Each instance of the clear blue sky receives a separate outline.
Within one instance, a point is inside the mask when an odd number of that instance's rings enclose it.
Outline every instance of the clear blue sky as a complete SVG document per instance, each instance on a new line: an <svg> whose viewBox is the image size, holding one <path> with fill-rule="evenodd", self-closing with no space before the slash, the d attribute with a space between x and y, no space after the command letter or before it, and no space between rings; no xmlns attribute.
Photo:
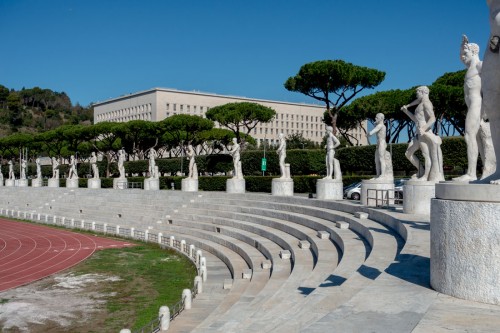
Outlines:
<svg viewBox="0 0 500 333"><path fill-rule="evenodd" d="M0 84L15 89L38 87L66 92L73 102L84 105L129 93L159 87L295 102L313 102L305 96L287 91L282 85L288 77L296 74L302 64L318 60L341 59L359 65L386 71L386 80L375 90L404 89L417 85L430 84L442 74L464 68L459 59L459 48L463 32L484 49L489 32L486 0L378 0L351 1L341 0L255 0L251 1L223 0L144 0L140 1L118 0L0 0Z"/></svg>

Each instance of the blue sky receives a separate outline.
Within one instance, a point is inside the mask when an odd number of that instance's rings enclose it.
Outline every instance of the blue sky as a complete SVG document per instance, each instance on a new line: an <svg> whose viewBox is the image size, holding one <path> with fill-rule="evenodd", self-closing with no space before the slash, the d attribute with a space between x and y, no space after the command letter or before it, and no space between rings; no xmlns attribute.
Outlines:
<svg viewBox="0 0 500 333"><path fill-rule="evenodd" d="M301 94L289 92L282 86L286 79L296 74L302 64L318 60L340 59L359 65L386 71L386 80L375 90L404 89L417 85L430 84L443 73L463 69L458 56L462 33L484 48L489 32L486 0L424 0L416 1L398 0L360 1L280 0L254 1L222 0L186 0L182 1L154 0L131 1L127 0L0 0L0 84L15 89L38 87L67 92L73 103L85 105L110 98L155 87L173 88L255 98L296 102L314 102Z"/></svg>

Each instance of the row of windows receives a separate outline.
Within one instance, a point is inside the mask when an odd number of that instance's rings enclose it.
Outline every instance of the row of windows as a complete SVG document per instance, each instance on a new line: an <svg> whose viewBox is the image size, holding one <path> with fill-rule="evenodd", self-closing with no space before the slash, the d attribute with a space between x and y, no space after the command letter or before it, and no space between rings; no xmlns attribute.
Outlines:
<svg viewBox="0 0 500 333"><path fill-rule="evenodd" d="M152 113L143 113L145 114L133 115L124 117L120 117L104 119L97 119L100 121L119 122L127 122L133 120L142 120L151 121L152 119Z"/></svg>
<svg viewBox="0 0 500 333"><path fill-rule="evenodd" d="M304 123L284 121L281 121L281 128L293 128L296 126L295 128L308 129L310 129L323 130L323 126L322 122L321 124L315 123L317 124L311 124L305 123L304 127ZM279 121L274 121L276 122L272 122L261 124L265 127L273 126L278 127L279 127Z"/></svg>
<svg viewBox="0 0 500 333"><path fill-rule="evenodd" d="M301 115L295 115L296 116L295 120L299 121L299 117L300 117L300 121L304 121L308 122L310 118L311 123L312 122L318 122L322 121L322 117L315 116ZM295 114L285 114L286 121L287 120L294 120L294 115ZM280 118L282 121L284 118L284 114L282 113L277 115L276 119Z"/></svg>
<svg viewBox="0 0 500 333"><path fill-rule="evenodd" d="M295 133L303 133L301 134L305 136L303 137L322 137L323 133L319 131L313 131L305 130L307 131L301 130L291 130L287 129L282 131L276 130L274 134L272 128L268 133L268 129L265 129L259 128L259 134L264 134L277 135L280 133L282 133L287 135ZM254 134L257 134L257 128L254 129Z"/></svg>
<svg viewBox="0 0 500 333"><path fill-rule="evenodd" d="M145 114L149 113L149 120L151 119L151 115L152 107L151 103L133 107L125 108L118 110L107 112L97 116L97 121L106 121L118 118L122 118L126 119L127 118L133 120L138 119L142 119L146 120L144 116Z"/></svg>
<svg viewBox="0 0 500 333"><path fill-rule="evenodd" d="M184 113L182 112L189 113L197 114L197 113L202 114L210 109L209 107L200 106L192 105L194 106L181 104L174 103L170 104L171 103L166 103L166 111L170 111L177 112Z"/></svg>

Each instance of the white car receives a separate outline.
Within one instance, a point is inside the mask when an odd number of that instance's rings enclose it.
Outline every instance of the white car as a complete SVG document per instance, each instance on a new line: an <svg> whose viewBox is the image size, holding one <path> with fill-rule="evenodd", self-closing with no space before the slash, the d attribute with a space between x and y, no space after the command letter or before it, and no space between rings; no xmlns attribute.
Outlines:
<svg viewBox="0 0 500 333"><path fill-rule="evenodd" d="M345 198L353 200L360 200L361 186L361 182L356 182L358 183L354 183L344 188L344 195L343 193L344 198Z"/></svg>

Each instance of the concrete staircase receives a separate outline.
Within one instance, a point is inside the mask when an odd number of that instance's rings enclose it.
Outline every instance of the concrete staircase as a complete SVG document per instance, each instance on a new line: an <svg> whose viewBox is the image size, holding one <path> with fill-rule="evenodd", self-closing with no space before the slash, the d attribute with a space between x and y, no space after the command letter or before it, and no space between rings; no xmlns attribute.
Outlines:
<svg viewBox="0 0 500 333"><path fill-rule="evenodd" d="M207 259L208 279L193 303L193 309L184 312L171 323L171 332L422 332L444 330L448 328L468 330L468 323L457 324L453 312L472 319L474 332L490 332L493 324L500 328L500 307L457 300L437 293L429 287L429 218L425 216L407 215L395 210L375 209L344 201L324 201L299 197L280 197L263 194L229 194L217 192L144 191L140 190L23 188L0 188L0 208L3 215L8 208L9 216L32 217L36 221L39 213L43 222L47 213L49 223L57 222L74 220L77 225L92 226L90 222L113 231L118 225L121 235L147 238L168 245L171 236L201 249Z"/></svg>

